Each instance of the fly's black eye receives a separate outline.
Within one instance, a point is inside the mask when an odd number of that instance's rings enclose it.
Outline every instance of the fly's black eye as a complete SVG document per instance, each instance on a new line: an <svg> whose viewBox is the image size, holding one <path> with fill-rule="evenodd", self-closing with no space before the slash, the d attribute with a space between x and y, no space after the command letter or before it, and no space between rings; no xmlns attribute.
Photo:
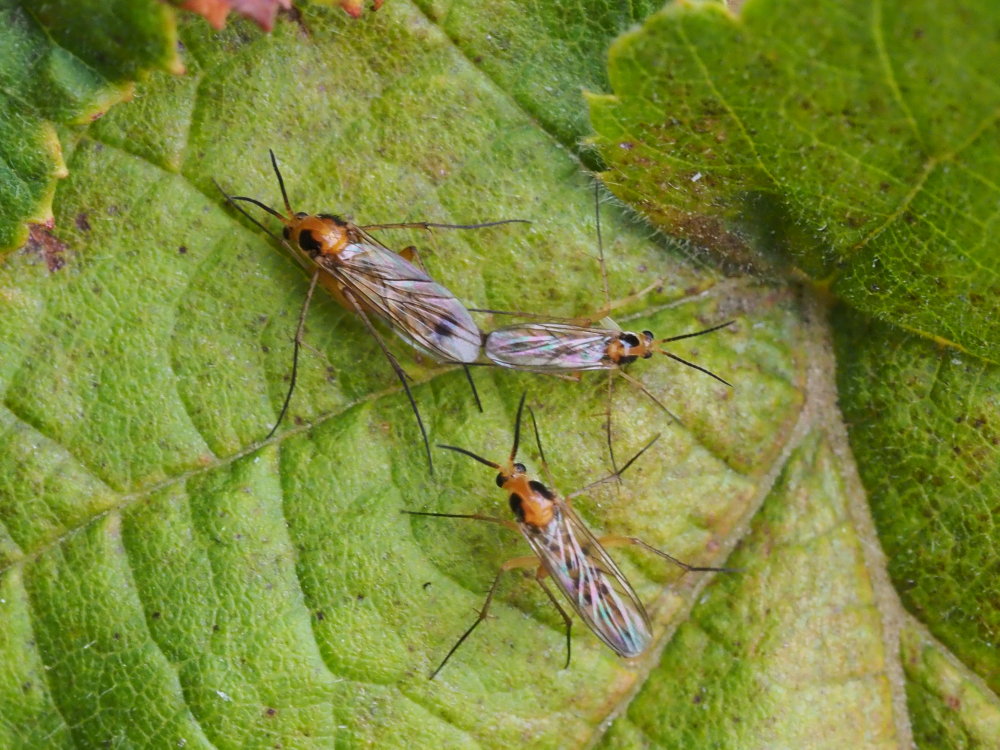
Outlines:
<svg viewBox="0 0 1000 750"><path fill-rule="evenodd" d="M299 219L302 219L308 216L308 214L304 212L298 212L294 215Z"/></svg>
<svg viewBox="0 0 1000 750"><path fill-rule="evenodd" d="M504 475L501 473L496 476L495 482L496 481L497 486L502 488L506 480L505 479Z"/></svg>
<svg viewBox="0 0 1000 750"><path fill-rule="evenodd" d="M524 521L523 500L517 493L511 493L509 497L509 504L512 511L519 521Z"/></svg>
<svg viewBox="0 0 1000 750"><path fill-rule="evenodd" d="M298 239L299 246L308 252L316 252L320 250L321 246L320 242L316 239L311 230L307 229L300 231Z"/></svg>
<svg viewBox="0 0 1000 750"><path fill-rule="evenodd" d="M642 331L643 336L646 338L647 342L651 342L654 338L654 333L648 330L643 330L645 331Z"/></svg>
<svg viewBox="0 0 1000 750"><path fill-rule="evenodd" d="M629 346L636 347L640 344L638 337L633 333L629 332L621 333L620 340Z"/></svg>
<svg viewBox="0 0 1000 750"><path fill-rule="evenodd" d="M285 226L282 231L283 236L286 240L290 238L291 232L291 230L289 226Z"/></svg>
<svg viewBox="0 0 1000 750"><path fill-rule="evenodd" d="M526 468L523 464L519 463L515 463L514 466L514 470L519 473L524 474L522 473L526 473Z"/></svg>

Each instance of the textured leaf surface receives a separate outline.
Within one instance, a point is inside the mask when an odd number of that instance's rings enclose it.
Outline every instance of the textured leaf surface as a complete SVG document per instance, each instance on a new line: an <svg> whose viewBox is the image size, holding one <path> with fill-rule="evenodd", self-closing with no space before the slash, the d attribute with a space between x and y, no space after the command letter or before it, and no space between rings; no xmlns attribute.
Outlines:
<svg viewBox="0 0 1000 750"><path fill-rule="evenodd" d="M902 652L908 680L907 693L913 716L915 733L923 747L984 748L993 746L1000 735L1000 702L995 694L953 660L946 650L932 640L919 625L910 620L901 633Z"/></svg>
<svg viewBox="0 0 1000 750"><path fill-rule="evenodd" d="M819 429L810 434L790 458L770 497L754 520L751 533L731 562L743 571L716 583L671 640L648 684L605 739L604 747L627 748L645 745L659 747L896 747L891 685L884 666L887 658L871 581L849 511L847 496L829 442ZM865 713L856 720L843 721L860 708Z"/></svg>
<svg viewBox="0 0 1000 750"><path fill-rule="evenodd" d="M997 497L1000 486L1000 374L997 367L878 324L867 323L858 316L844 313L838 320L844 355L839 377L846 418L852 426L852 442L863 460L860 471L872 494L872 510L890 560L889 568L905 604L946 645L983 676L994 691L1000 688L1000 661L996 645L1000 636L1000 553L997 542L997 526L1000 516Z"/></svg>
<svg viewBox="0 0 1000 750"><path fill-rule="evenodd" d="M950 341L981 357L1000 363L1000 285L996 242L1000 125L996 77L1000 6L988 0L963 2L946 8L934 0L805 4L788 0L746 2L737 18L718 3L677 3L650 19L642 31L621 38L612 49L608 71L614 96L592 98L592 117L615 191L664 228L729 251L783 252L808 275L863 312L933 338Z"/></svg>
<svg viewBox="0 0 1000 750"><path fill-rule="evenodd" d="M0 136L0 251L22 244L28 235L27 223L46 224L52 222L51 204L57 178L65 176L66 170L55 125L82 124L101 116L111 105L130 95L132 80L148 69L180 69L174 46L176 38L172 11L155 0L99 2L61 2L57 0L27 3L8 0L0 4L0 21L4 29L0 43Z"/></svg>
<svg viewBox="0 0 1000 750"><path fill-rule="evenodd" d="M428 479L411 414L390 370L358 322L325 299L311 312L302 375L288 423L269 445L258 445L280 406L288 374L290 342L306 280L271 240L225 207L211 180L274 203L279 195L265 153L276 148L297 207L351 212L359 221L426 219L457 221L526 216L536 223L475 233L388 236L391 245L417 241L435 275L474 305L581 313L601 305L590 190L579 165L411 6L393 3L364 27L320 8L264 37L241 25L215 36L194 25L183 31L190 78L156 77L133 105L116 109L79 139L57 205L57 230L65 265L56 271L24 254L11 257L0 285L10 303L3 328L4 438L4 694L17 710L4 711L5 744L29 746L41 732L69 746L111 744L258 747L344 744L482 746L586 744L640 677L644 665L623 664L587 633L577 633L573 667L562 672L562 625L541 594L511 577L490 619L434 683L425 678L470 619L500 561L524 552L516 540L487 527L403 516L405 508L505 513L490 473L461 457L441 456L437 480ZM665 436L621 492L580 499L580 511L600 529L637 533L681 556L703 562L723 559L798 420L804 379L795 300L784 293L728 281L660 248L610 210L604 215L612 288L622 297L663 275L663 289L639 301L637 324L670 333L736 317L737 327L682 351L742 382L737 392L664 361L644 363L643 380L673 406L687 427L672 426L642 395L620 386L616 444L626 452L661 430ZM601 431L605 386L600 378L579 384L505 372L477 371L486 413L477 414L460 373L426 369L400 344L433 436L493 455L508 450L513 404L525 388L536 405L559 485L569 490L603 474L607 461ZM691 582L666 598L663 585L677 573L639 555L621 556L645 601L664 601L660 623L694 594Z"/></svg>
<svg viewBox="0 0 1000 750"><path fill-rule="evenodd" d="M997 215L998 115L996 89L987 71L999 63L997 7L987 3L821 3L808 6L776 0L753 0L733 14L717 3L674 3L613 45L608 69L613 96L591 96L591 113L611 188L662 227L708 245L732 263L804 274L845 303L832 321L838 362L838 394L893 586L908 614L888 615L885 633L900 632L913 737L920 746L990 747L999 741L990 732L997 719L998 559L1000 479L997 475L997 278L1000 257L992 228ZM905 634L912 630L933 646L919 647ZM957 699L956 692L969 691L970 701Z"/></svg>
<svg viewBox="0 0 1000 750"><path fill-rule="evenodd" d="M357 23L335 9L309 8L265 37L240 22L218 35L196 22L181 29L187 77L154 76L133 101L76 135L55 205L58 269L30 254L14 254L0 271L0 388L0 746L355 747L577 747L599 742L610 717L621 714L605 744L839 747L863 742L908 745L912 710L927 710L913 726L930 738L939 725L987 739L997 703L965 665L931 660L954 657L902 613L885 573L836 410L830 335L815 305L788 288L720 274L606 207L603 219L612 293L622 298L662 276L663 287L619 311L621 322L669 335L734 318L735 327L675 349L737 383L733 390L658 357L631 370L682 419L678 426L622 381L616 387L615 444L620 456L664 433L621 486L579 498L577 508L599 533L634 534L691 562L741 566L710 585L635 550L613 551L652 613L660 646L635 663L621 662L576 623L572 668L563 671L563 624L538 588L514 574L501 585L492 614L433 683L426 676L473 618L500 562L528 550L503 528L402 515L400 509L509 514L490 470L441 451L434 480L428 478L411 413L393 375L358 321L324 298L310 312L300 382L288 420L273 440L261 445L285 394L292 336L307 279L266 235L225 207L212 181L274 204L280 199L265 152L276 149L296 209L347 213L358 221L532 219L534 223L472 233L386 233L390 247L418 244L432 273L472 306L583 314L601 305L590 185L570 147L584 131L573 88L602 86L597 60L607 39L638 16L589 3L579 12L554 16L530 5L511 38L516 54L488 54L517 4L455 5L395 1ZM390 344L411 375L433 438L500 458L509 448L512 411L524 389L536 409L557 486L567 492L605 474L608 461L601 431L606 382L598 376L577 382L477 369L485 412L476 412L461 373L435 368L393 339ZM916 627L927 646L899 648L901 621ZM975 716L948 701L953 686L968 688ZM546 65L560 85L549 108L542 80ZM538 61L522 87L514 72L522 57ZM900 661L919 652L931 668L917 669Z"/></svg>

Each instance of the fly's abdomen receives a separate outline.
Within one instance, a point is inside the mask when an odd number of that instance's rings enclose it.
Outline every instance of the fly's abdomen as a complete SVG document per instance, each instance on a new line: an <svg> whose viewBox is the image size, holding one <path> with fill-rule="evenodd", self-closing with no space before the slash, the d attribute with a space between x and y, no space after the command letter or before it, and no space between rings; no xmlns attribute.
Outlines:
<svg viewBox="0 0 1000 750"><path fill-rule="evenodd" d="M604 369L609 366L605 358L607 337L602 333L595 333L593 329L557 324L527 324L500 328L488 334L484 346L486 357L495 364L514 369L575 372L587 370Z"/></svg>

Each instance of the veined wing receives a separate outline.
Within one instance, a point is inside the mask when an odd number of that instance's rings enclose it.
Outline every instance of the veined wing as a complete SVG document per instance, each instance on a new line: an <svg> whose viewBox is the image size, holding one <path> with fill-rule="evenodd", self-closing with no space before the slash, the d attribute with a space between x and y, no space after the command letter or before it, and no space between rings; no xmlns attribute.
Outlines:
<svg viewBox="0 0 1000 750"><path fill-rule="evenodd" d="M642 653L651 641L650 624L646 612L637 595L618 567L573 510L563 502L558 502L551 522L542 529L523 523L519 524L524 536L575 610L597 636L620 656L633 657Z"/></svg>
<svg viewBox="0 0 1000 750"><path fill-rule="evenodd" d="M608 369L614 366L604 358L608 344L619 333L607 329L552 323L528 323L504 327L490 332L484 343L486 356L495 364L509 368L542 371L576 371Z"/></svg>
<svg viewBox="0 0 1000 750"><path fill-rule="evenodd" d="M469 313L453 294L403 257L365 236L364 241L351 243L338 254L336 261L321 258L324 269L336 276L367 308L381 317L405 340L441 360L453 362L475 362L478 358L483 336Z"/></svg>

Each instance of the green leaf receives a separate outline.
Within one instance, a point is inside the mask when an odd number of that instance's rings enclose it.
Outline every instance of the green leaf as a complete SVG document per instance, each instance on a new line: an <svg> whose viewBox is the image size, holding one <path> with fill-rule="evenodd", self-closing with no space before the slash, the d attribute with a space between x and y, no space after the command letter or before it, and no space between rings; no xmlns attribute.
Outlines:
<svg viewBox="0 0 1000 750"><path fill-rule="evenodd" d="M775 0L752 0L735 13L716 3L674 3L613 45L608 62L612 95L592 95L591 112L610 187L665 230L707 245L732 264L814 281L805 297L835 295L843 304L832 319L838 392L878 540L888 560L867 562L880 593L886 659L902 641L903 675L889 668L890 684L905 678L912 737L921 747L996 745L1000 588L997 584L997 354L1000 350L997 310L996 185L989 179L998 162L996 89L990 72L999 62L996 44L1000 21L995 5L986 3L820 3L807 6ZM693 724L679 720L666 729L632 714L661 695L653 682L629 708L630 725L669 745L679 736L710 737L727 725L741 696L708 705L709 716ZM794 708L765 691L753 721L739 715L750 745L780 742L768 733ZM711 630L732 654L748 647ZM862 743L838 734L852 727L838 726L837 747ZM766 680L769 671L755 664L748 674ZM856 523L869 515L866 507L855 512Z"/></svg>
<svg viewBox="0 0 1000 750"><path fill-rule="evenodd" d="M745 4L737 17L718 3L676 3L652 17L641 31L622 37L610 51L609 72L613 96L593 96L590 110L613 189L660 226L740 257L745 253L780 253L853 307L875 317L1000 363L1000 292L995 235L997 216L1000 120L995 73L1000 6L989 0L972 0L945 9L934 0L805 4L791 0L759 0Z"/></svg>
<svg viewBox="0 0 1000 750"><path fill-rule="evenodd" d="M851 518L850 497L841 478L833 438L820 428L812 430L790 457L739 552L729 561L740 568L740 575L728 575L709 591L668 645L648 684L605 738L605 748L628 748L646 745L661 747L896 747L890 679L882 665L889 658L864 553ZM866 710L864 720L844 721L860 705Z"/></svg>
<svg viewBox="0 0 1000 750"><path fill-rule="evenodd" d="M392 2L356 23L335 9L304 6L266 37L243 22L215 35L201 21L181 25L187 77L153 74L131 102L77 133L55 204L58 269L16 253L0 269L0 386L0 745L7 747L354 747L573 747L597 744L615 716L606 744L704 743L782 745L908 744L912 727L943 714L935 704L916 722L905 709L909 686L946 697L948 685L979 685L966 665L904 670L899 623L921 628L901 610L886 573L836 405L831 335L817 304L793 289L715 270L699 253L656 237L616 205L601 214L611 294L621 300L662 278L659 288L614 312L621 324L667 336L734 319L733 327L672 349L735 383L733 390L661 356L629 370L679 417L677 425L623 379L614 388L614 448L620 462L658 432L661 440L615 485L583 495L574 504L597 533L635 535L687 562L740 567L736 573L690 576L635 548L611 550L652 615L659 644L636 662L622 662L576 621L571 667L564 670L564 623L538 587L514 573L499 586L490 614L433 682L426 678L472 621L501 562L528 552L516 536L495 525L402 515L402 509L510 516L491 471L465 457L436 450L436 476L428 477L413 415L390 369L359 321L320 294L309 312L298 387L286 423L263 444L286 393L293 335L308 280L272 239L227 206L214 185L276 205L281 200L266 151L276 150L295 209L345 213L361 223L414 220L461 222L518 217L534 222L474 232L385 232L389 248L417 244L431 273L472 307L537 310L556 316L591 314L604 303L595 247L592 186L573 147L586 128L574 88L602 88L601 54L623 23L640 18L594 1L573 13L510 1L485 5ZM599 373L576 382L476 367L484 412L477 412L460 369L438 367L390 336L389 346L409 373L432 438L500 459L509 451L514 407L524 390L536 412L555 487L566 493L603 476L610 465L603 430L607 385ZM988 689L979 692L975 718L958 709L948 720L988 738L997 704ZM484 34L511 29L508 55ZM534 471L540 462L526 439L521 458ZM521 82L516 69L525 58L536 62ZM560 82L550 103L542 80Z"/></svg>
<svg viewBox="0 0 1000 750"><path fill-rule="evenodd" d="M855 450L862 459L861 474L872 495L872 511L890 561L888 566L907 608L918 615L933 633L987 681L992 690L1000 689L1000 662L995 643L1000 630L1000 587L994 572L1000 570L1000 552L996 547L997 489L1000 485L1000 368L846 313L837 319L843 357L838 377Z"/></svg>
<svg viewBox="0 0 1000 750"><path fill-rule="evenodd" d="M954 663L949 654L911 620L901 634L901 645L908 678L907 695L913 711L915 732L925 747L942 747L965 748L990 747L1000 735L1000 713L996 696Z"/></svg>
<svg viewBox="0 0 1000 750"><path fill-rule="evenodd" d="M176 56L173 11L155 0L115 0L111 2L69 2L53 0L29 3L8 0L0 4L0 20L4 30L0 38L0 154L0 251L21 245L29 235L26 223L47 224L52 220L52 201L56 179L67 174L55 125L84 124L101 116L111 105L131 95L132 81L150 69L181 69Z"/></svg>
<svg viewBox="0 0 1000 750"><path fill-rule="evenodd" d="M545 3L491 2L489 12L483 12L481 3L470 0L418 0L417 4L448 36L457 48L546 130L566 146L576 148L579 140L590 133L586 110L579 105L582 90L602 91L608 87L606 64L603 52L612 39L663 5L659 1L644 0L622 3L589 0L561 10Z"/></svg>

